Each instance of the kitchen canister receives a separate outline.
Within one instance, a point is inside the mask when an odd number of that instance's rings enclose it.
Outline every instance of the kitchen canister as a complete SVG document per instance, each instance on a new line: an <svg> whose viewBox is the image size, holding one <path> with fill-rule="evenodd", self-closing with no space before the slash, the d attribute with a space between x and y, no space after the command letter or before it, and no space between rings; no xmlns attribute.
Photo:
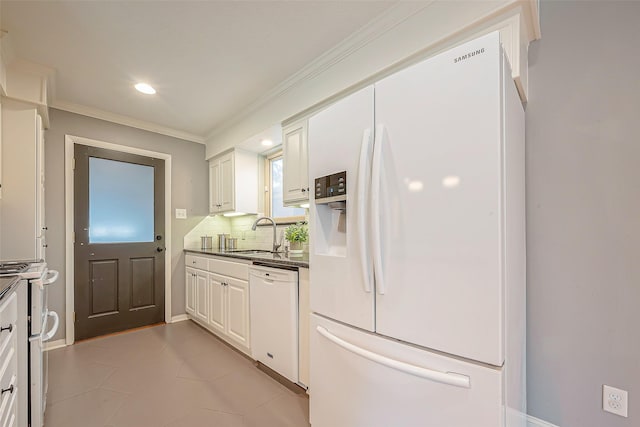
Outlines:
<svg viewBox="0 0 640 427"><path fill-rule="evenodd" d="M204 249L211 249L212 247L212 236L208 236L204 235L206 236L201 236L201 248Z"/></svg>
<svg viewBox="0 0 640 427"><path fill-rule="evenodd" d="M226 240L228 236L229 238L229 234L218 234L218 249L225 250L226 248Z"/></svg>
<svg viewBox="0 0 640 427"><path fill-rule="evenodd" d="M226 250L232 250L237 249L237 244L238 238L235 238L227 237L226 242Z"/></svg>

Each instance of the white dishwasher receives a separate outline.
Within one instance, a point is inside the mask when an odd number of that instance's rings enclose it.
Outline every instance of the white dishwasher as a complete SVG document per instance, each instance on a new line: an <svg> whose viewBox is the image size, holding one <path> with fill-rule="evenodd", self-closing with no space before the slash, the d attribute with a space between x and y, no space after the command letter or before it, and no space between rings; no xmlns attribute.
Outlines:
<svg viewBox="0 0 640 427"><path fill-rule="evenodd" d="M250 269L250 281L251 346L253 358L277 372L294 383L298 383L298 272L289 270L258 265L253 265Z"/></svg>

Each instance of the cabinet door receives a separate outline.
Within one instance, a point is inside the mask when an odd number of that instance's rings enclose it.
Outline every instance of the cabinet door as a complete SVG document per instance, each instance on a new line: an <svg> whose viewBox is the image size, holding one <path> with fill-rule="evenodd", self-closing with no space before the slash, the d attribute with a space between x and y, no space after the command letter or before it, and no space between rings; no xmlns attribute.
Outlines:
<svg viewBox="0 0 640 427"><path fill-rule="evenodd" d="M289 126L284 129L283 134L283 200L286 205L293 202L299 202L308 200L309 183L307 161L307 120Z"/></svg>
<svg viewBox="0 0 640 427"><path fill-rule="evenodd" d="M210 213L216 213L220 211L220 205L221 207L220 198L220 163L218 159L214 159L209 161L209 207Z"/></svg>
<svg viewBox="0 0 640 427"><path fill-rule="evenodd" d="M196 274L194 269L187 267L186 270L185 282L186 294L186 311L188 314L195 315L195 297L196 289L195 291L196 278Z"/></svg>
<svg viewBox="0 0 640 427"><path fill-rule="evenodd" d="M214 274L209 274L208 277L209 303L209 316L208 323L212 328L226 335L226 310L225 285L222 277Z"/></svg>
<svg viewBox="0 0 640 427"><path fill-rule="evenodd" d="M235 208L235 187L234 164L234 156L232 152L219 158L220 166L220 199L219 197L220 205L219 212L224 212L233 211Z"/></svg>
<svg viewBox="0 0 640 427"><path fill-rule="evenodd" d="M226 278L225 280L227 293L228 309L228 316L227 335L234 340L248 349L250 347L249 324L249 290L248 281Z"/></svg>
<svg viewBox="0 0 640 427"><path fill-rule="evenodd" d="M207 322L209 317L208 278L208 274L205 272L196 270L195 284L196 294L196 299L195 306L196 310L195 315L200 319L205 322Z"/></svg>

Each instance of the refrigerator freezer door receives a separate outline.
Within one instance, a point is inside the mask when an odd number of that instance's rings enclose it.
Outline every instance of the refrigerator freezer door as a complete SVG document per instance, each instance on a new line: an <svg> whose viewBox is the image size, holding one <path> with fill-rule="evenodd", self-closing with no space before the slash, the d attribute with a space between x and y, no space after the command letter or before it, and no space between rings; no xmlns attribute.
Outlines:
<svg viewBox="0 0 640 427"><path fill-rule="evenodd" d="M373 242L379 241L381 262L376 263L376 281L382 275L384 287L378 287L376 314L376 331L381 334L429 348L498 366L503 364L503 317L502 178L500 45L495 33L441 54L380 81L375 86L376 142L373 169L380 186L379 196L374 196L374 210L381 225L373 229Z"/></svg>
<svg viewBox="0 0 640 427"><path fill-rule="evenodd" d="M501 388L502 374L500 369L482 366L450 358L429 352L334 322L312 314L310 408L310 419L313 427L381 427L396 426L497 427L503 424L502 392Z"/></svg>
<svg viewBox="0 0 640 427"><path fill-rule="evenodd" d="M311 190L310 223L310 264L314 266L310 271L310 310L332 318L370 331L374 330L374 302L372 266L368 250L368 201L370 178L370 167L373 144L373 87L368 87L327 108L310 119L308 129L310 182L314 185L315 178L346 171L347 191L346 212L335 210L326 204L315 204L315 192Z"/></svg>

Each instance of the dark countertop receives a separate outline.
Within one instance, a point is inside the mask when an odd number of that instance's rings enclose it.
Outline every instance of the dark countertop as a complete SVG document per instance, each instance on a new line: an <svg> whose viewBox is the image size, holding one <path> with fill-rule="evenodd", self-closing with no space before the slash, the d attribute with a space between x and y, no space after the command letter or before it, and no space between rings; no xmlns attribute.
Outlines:
<svg viewBox="0 0 640 427"><path fill-rule="evenodd" d="M248 260L263 263L276 265L293 266L307 268L309 267L309 257L308 253L305 253L300 256L287 256L283 253L274 254L269 252L256 254L246 254L234 252L228 252L223 250L215 249L185 248L184 251L193 253L218 256L225 257Z"/></svg>
<svg viewBox="0 0 640 427"><path fill-rule="evenodd" d="M11 276L9 277L0 277L0 301L16 287L20 281L20 278L16 276Z"/></svg>

